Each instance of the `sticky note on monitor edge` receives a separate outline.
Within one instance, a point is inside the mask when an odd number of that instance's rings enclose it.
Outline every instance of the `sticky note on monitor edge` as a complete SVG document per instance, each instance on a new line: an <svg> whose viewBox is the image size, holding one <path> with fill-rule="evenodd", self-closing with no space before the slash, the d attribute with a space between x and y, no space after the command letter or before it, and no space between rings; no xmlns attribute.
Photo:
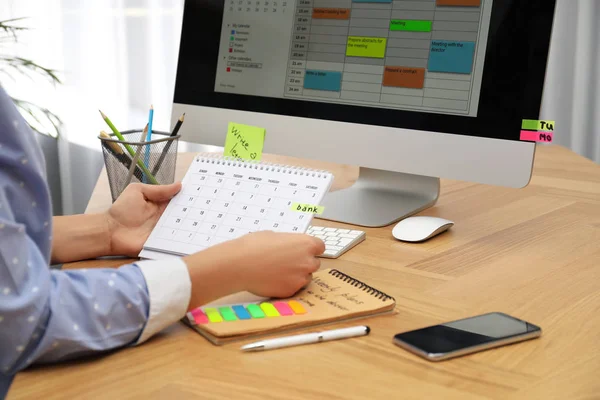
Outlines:
<svg viewBox="0 0 600 400"><path fill-rule="evenodd" d="M550 132L554 131L555 121L547 120L531 120L523 119L522 122L522 129L532 131L541 131Z"/></svg>
<svg viewBox="0 0 600 400"><path fill-rule="evenodd" d="M224 156L233 157L233 158L254 161L260 161L262 157L262 153L267 129L258 127L230 122L228 126L224 149Z"/></svg>

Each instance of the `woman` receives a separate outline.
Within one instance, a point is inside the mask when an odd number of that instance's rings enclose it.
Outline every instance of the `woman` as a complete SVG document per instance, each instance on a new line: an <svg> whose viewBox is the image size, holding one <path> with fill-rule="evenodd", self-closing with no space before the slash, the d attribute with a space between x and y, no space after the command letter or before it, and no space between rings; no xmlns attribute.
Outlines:
<svg viewBox="0 0 600 400"><path fill-rule="evenodd" d="M54 362L144 342L154 334L183 317L188 310L235 292L248 291L260 296L289 297L307 283L321 264L317 256L325 250L323 242L307 235L266 232L253 233L180 259L141 261L115 269L51 270L48 265L111 255L136 256L171 198L181 189L180 183L158 186L131 184L106 213L52 218L43 157L32 133L4 91L0 87L0 398L5 397L14 374L32 364Z"/></svg>

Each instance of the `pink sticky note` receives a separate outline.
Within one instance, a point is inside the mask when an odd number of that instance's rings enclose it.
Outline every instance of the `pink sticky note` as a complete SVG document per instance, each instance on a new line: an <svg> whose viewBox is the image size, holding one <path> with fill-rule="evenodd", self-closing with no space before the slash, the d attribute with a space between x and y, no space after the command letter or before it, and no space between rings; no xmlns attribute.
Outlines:
<svg viewBox="0 0 600 400"><path fill-rule="evenodd" d="M205 324L209 322L207 315L199 308L192 310L191 313L195 320L196 324Z"/></svg>
<svg viewBox="0 0 600 400"><path fill-rule="evenodd" d="M284 302L276 302L272 304L282 316L287 316L294 315L294 313L288 304Z"/></svg>
<svg viewBox="0 0 600 400"><path fill-rule="evenodd" d="M525 141L530 141L547 143L551 143L553 140L553 132L526 131L521 131L520 140Z"/></svg>

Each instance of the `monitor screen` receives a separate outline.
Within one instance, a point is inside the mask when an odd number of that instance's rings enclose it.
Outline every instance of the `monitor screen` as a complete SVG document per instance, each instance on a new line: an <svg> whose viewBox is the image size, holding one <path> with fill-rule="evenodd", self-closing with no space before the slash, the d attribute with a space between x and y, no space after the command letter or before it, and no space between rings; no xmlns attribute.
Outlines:
<svg viewBox="0 0 600 400"><path fill-rule="evenodd" d="M539 0L186 0L175 95L176 103L420 130L511 140L519 140L522 119L538 119L554 10L554 1Z"/></svg>

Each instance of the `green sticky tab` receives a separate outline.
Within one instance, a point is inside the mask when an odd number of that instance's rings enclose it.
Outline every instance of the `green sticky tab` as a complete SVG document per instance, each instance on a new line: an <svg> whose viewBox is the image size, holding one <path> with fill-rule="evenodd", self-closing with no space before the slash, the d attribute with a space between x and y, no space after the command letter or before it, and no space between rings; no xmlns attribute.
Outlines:
<svg viewBox="0 0 600 400"><path fill-rule="evenodd" d="M264 302L265 303L261 303L260 307L264 312L267 317L276 317L280 316L279 312L277 310L274 306L274 305L270 303Z"/></svg>
<svg viewBox="0 0 600 400"><path fill-rule="evenodd" d="M390 31L401 31L424 32L432 32L432 21L424 20L390 20Z"/></svg>
<svg viewBox="0 0 600 400"><path fill-rule="evenodd" d="M346 56L362 57L369 58L384 58L387 42L387 38L373 37L366 37L350 36L347 40Z"/></svg>
<svg viewBox="0 0 600 400"><path fill-rule="evenodd" d="M545 120L522 120L522 129L526 130L541 131L554 131L555 121Z"/></svg>
<svg viewBox="0 0 600 400"><path fill-rule="evenodd" d="M264 318L265 316L264 312L262 310L259 305L255 304L250 304L246 307L252 318Z"/></svg>
<svg viewBox="0 0 600 400"><path fill-rule="evenodd" d="M290 209L294 211L301 212L303 212L315 214L322 214L324 210L324 206L312 205L311 204L293 203Z"/></svg>
<svg viewBox="0 0 600 400"><path fill-rule="evenodd" d="M266 133L266 129L257 127L234 123L229 123L224 149L224 155L239 159L260 161L261 160L265 137Z"/></svg>
<svg viewBox="0 0 600 400"><path fill-rule="evenodd" d="M221 307L220 306L219 311L221 315L225 321L233 321L238 319L235 313L231 308L227 307Z"/></svg>
<svg viewBox="0 0 600 400"><path fill-rule="evenodd" d="M220 313L214 308L206 308L204 311L210 322L221 322L224 320L223 319Z"/></svg>

